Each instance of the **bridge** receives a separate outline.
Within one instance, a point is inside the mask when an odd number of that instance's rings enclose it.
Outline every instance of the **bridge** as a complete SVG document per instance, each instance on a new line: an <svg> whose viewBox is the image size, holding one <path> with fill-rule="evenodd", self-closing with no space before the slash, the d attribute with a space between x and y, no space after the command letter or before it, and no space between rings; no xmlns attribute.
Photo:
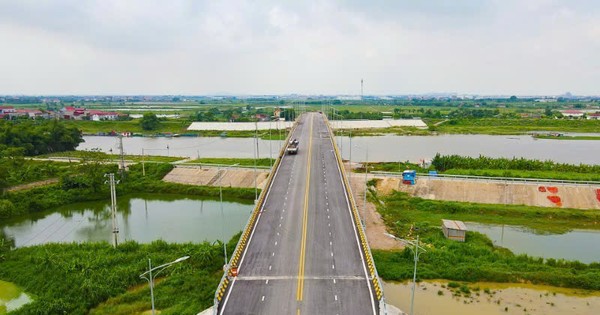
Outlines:
<svg viewBox="0 0 600 315"><path fill-rule="evenodd" d="M215 295L214 313L220 314L383 314L384 303L381 286L361 223L357 208L349 188L338 149L335 144L332 131L324 115L317 113L308 113L301 116L293 127L288 139L298 139L300 143L297 155L288 155L282 150L269 176L267 188L263 191L236 247Z"/></svg>

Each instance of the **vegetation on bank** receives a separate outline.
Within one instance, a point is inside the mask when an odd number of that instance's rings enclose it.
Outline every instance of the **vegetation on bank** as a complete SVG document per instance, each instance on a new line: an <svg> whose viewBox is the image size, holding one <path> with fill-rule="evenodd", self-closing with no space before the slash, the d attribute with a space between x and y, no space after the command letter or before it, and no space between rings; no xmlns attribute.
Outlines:
<svg viewBox="0 0 600 315"><path fill-rule="evenodd" d="M600 213L570 209L552 209L523 206L508 206L437 201L411 197L404 193L396 192L379 200L377 195L371 189L371 197L379 204L378 209L391 233L404 239L414 239L417 233L428 251L420 255L418 279L444 279L460 281L519 282L528 282L565 287L600 290L600 263L585 264L575 261L537 258L524 255L516 255L506 249L495 247L489 238L477 232L467 232L466 242L462 243L449 240L444 237L440 227L442 218L489 223L522 225L540 232L564 232L573 228L589 228L600 229ZM380 276L387 280L404 280L411 279L414 265L412 252L407 248L401 251L374 250L373 253Z"/></svg>
<svg viewBox="0 0 600 315"><path fill-rule="evenodd" d="M29 213L39 212L59 206L77 202L109 199L110 194L104 173L115 173L119 179L117 166L113 164L105 164L100 161L82 163L75 167L72 173L66 174L61 177L59 183L27 190L7 192L0 198L0 218L8 218ZM129 167L129 171L122 176L119 183L116 187L118 195L138 192L153 193L177 193L206 196L219 196L219 187L198 186L170 183L160 180L174 167L170 164L162 163L150 163L145 165L146 176L142 176L142 165L138 164ZM248 199L253 200L255 196L254 189L223 187L224 197L231 198Z"/></svg>
<svg viewBox="0 0 600 315"><path fill-rule="evenodd" d="M101 159L108 162L114 163L118 163L120 160L120 155L116 154L108 154L103 152L95 151L83 151L67 151L63 152L46 154L35 157L42 159L47 158L63 158L84 159L88 159L92 156L97 159ZM139 162L143 161L148 162L154 162L169 163L185 159L181 157L164 156L150 155L143 154L145 155L124 155L124 160L126 161Z"/></svg>
<svg viewBox="0 0 600 315"><path fill-rule="evenodd" d="M430 126L430 130L440 133L457 134L485 134L508 135L523 134L536 131L557 131L564 132L595 133L600 132L600 120L569 119L525 118L498 118L464 119L458 118L449 120L436 126Z"/></svg>
<svg viewBox="0 0 600 315"><path fill-rule="evenodd" d="M539 160L520 158L495 158L480 156L475 158L471 157L455 155L440 155L438 152L430 164L437 170L443 172L452 169L485 169L508 170L541 171L584 173L600 173L600 165L584 165L586 164L575 165L563 163L559 163L549 160Z"/></svg>
<svg viewBox="0 0 600 315"><path fill-rule="evenodd" d="M541 135L534 135L534 138L538 139L557 140L600 140L600 136L561 136Z"/></svg>
<svg viewBox="0 0 600 315"><path fill-rule="evenodd" d="M208 164L229 165L233 165L237 164L240 166L255 166L255 159L243 158L201 158L193 160L185 163L198 164ZM276 159L262 158L256 160L256 165L263 167L271 167Z"/></svg>
<svg viewBox="0 0 600 315"><path fill-rule="evenodd" d="M148 258L154 267L189 254L189 259L164 270L156 280L154 291L156 307L163 314L196 314L212 305L215 291L221 277L223 260L222 243L172 244L159 240L148 244L140 244L130 241L120 244L115 250L109 243L51 244L19 248L12 250L0 249L0 278L15 283L34 297L34 301L14 311L10 314L124 314L139 313L150 310L151 306L148 282L138 277L148 269ZM227 247L231 253L240 235L231 240Z"/></svg>

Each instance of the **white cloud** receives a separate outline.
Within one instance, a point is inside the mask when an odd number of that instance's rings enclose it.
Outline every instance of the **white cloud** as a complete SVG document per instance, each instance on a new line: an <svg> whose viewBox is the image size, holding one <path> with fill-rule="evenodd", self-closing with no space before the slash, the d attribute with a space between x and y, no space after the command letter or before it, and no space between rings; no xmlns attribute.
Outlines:
<svg viewBox="0 0 600 315"><path fill-rule="evenodd" d="M160 1L156 0L120 1L6 1L0 0L0 70L0 93L47 94L112 93L135 94L204 94L220 92L237 93L312 93L316 94L359 93L361 77L365 79L365 93L396 94L448 91L478 93L527 94L557 94L566 91L582 94L599 94L595 82L599 82L600 23L597 18L600 5L590 0L561 1L557 0L421 1L383 1L333 0L293 2L289 1Z"/></svg>

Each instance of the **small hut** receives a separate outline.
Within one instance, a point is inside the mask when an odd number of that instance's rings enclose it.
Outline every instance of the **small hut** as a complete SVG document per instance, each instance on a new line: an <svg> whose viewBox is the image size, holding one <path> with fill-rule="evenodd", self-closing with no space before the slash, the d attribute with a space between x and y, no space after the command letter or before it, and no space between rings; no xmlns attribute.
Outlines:
<svg viewBox="0 0 600 315"><path fill-rule="evenodd" d="M442 226L443 232L446 238L454 240L461 242L465 242L466 233L467 229L465 225L462 221L448 220L442 219Z"/></svg>

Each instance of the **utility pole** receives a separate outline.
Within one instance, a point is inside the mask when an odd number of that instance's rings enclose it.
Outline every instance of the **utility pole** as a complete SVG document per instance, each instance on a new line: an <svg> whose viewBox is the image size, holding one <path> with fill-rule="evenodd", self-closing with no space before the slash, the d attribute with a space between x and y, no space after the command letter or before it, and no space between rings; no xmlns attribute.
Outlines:
<svg viewBox="0 0 600 315"><path fill-rule="evenodd" d="M109 178L108 182L110 186L111 202L111 206L112 228L112 233L113 237L112 239L113 247L116 248L118 241L118 236L119 230L118 230L116 214L117 209L116 202L116 186L115 188L116 183L114 177L114 173L109 173L104 176Z"/></svg>
<svg viewBox="0 0 600 315"><path fill-rule="evenodd" d="M123 136L121 135L119 135L119 141L120 159L120 167L119 171L122 178L123 177L125 170L124 154L123 143Z"/></svg>
<svg viewBox="0 0 600 315"><path fill-rule="evenodd" d="M361 102L364 98L363 89L364 86L363 83L363 79L361 77Z"/></svg>
<svg viewBox="0 0 600 315"><path fill-rule="evenodd" d="M143 176L145 176L145 159L144 148L142 148L142 164L143 172Z"/></svg>

